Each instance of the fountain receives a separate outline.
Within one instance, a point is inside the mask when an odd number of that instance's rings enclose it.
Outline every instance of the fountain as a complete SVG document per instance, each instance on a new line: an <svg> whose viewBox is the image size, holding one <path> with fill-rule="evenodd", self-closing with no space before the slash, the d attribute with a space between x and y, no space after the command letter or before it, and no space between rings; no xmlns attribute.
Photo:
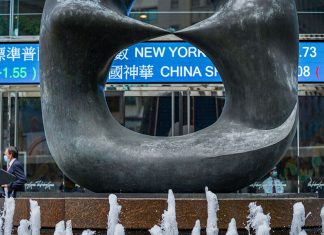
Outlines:
<svg viewBox="0 0 324 235"><path fill-rule="evenodd" d="M324 235L324 207L322 207L320 215L322 223L322 230L321 235Z"/></svg>
<svg viewBox="0 0 324 235"><path fill-rule="evenodd" d="M231 221L228 226L228 231L227 229L226 235L238 235L238 233L236 225L236 221L233 217L231 220Z"/></svg>
<svg viewBox="0 0 324 235"><path fill-rule="evenodd" d="M121 210L121 206L118 204L116 195L112 194L110 195L109 196L109 204L110 208L108 216L107 231L107 235L124 235L125 233L124 227L119 223L119 215Z"/></svg>
<svg viewBox="0 0 324 235"><path fill-rule="evenodd" d="M160 225L156 225L149 230L151 235L174 235L179 234L177 221L176 220L176 210L175 197L171 189L169 190L167 202L167 208L162 215L162 220ZM246 228L251 235L251 229L255 235L269 235L271 230L270 225L270 214L264 214L264 211L262 207L254 202L252 202L248 205L249 213L247 217L247 224ZM18 235L25 235L40 234L41 225L40 208L37 201L29 200L30 206L30 220L21 220L17 232ZM119 221L119 217L122 207L118 203L117 196L112 194L109 197L109 209L107 221L107 234L111 233L114 235L125 235L125 230L123 226ZM217 225L217 212L219 209L219 204L217 198L217 196L206 188L206 194L208 213L206 232L215 234L219 232L219 229ZM305 209L302 203L299 202L294 204L294 212L291 227L290 235L305 235L306 233L302 228L305 224L306 219L311 214L305 215ZM10 235L13 225L13 218L15 207L15 200L12 198L6 198L3 213L3 228L0 229L0 234ZM71 219L67 222L61 221L55 225L54 235L73 235ZM226 235L238 235L236 221L233 217L228 225ZM197 219L191 233L193 235L200 235L201 229L200 220ZM95 231L88 229L82 232L83 235L94 235ZM321 216L323 220L323 217L324 206L321 211ZM324 224L322 230L324 229Z"/></svg>
<svg viewBox="0 0 324 235"><path fill-rule="evenodd" d="M163 235L161 227L157 225L154 225L149 231L151 235Z"/></svg>
<svg viewBox="0 0 324 235"><path fill-rule="evenodd" d="M301 232L301 228L305 225L306 218L305 213L305 209L303 204L299 202L294 204L293 209L294 213L293 214L293 219L291 229L291 233L294 234L298 234Z"/></svg>
<svg viewBox="0 0 324 235"><path fill-rule="evenodd" d="M178 235L178 228L176 218L175 202L175 198L173 193L170 189L168 193L168 198L167 200L168 206L167 210L165 210L162 216L162 222L160 227L156 225L151 229L148 231L150 231L152 235L154 234L171 235Z"/></svg>
<svg viewBox="0 0 324 235"><path fill-rule="evenodd" d="M13 221L15 206L15 202L14 198L7 198L5 199L4 208L4 216L5 220L4 221L4 235L10 235L12 230L13 225Z"/></svg>
<svg viewBox="0 0 324 235"><path fill-rule="evenodd" d="M85 230L84 230L81 235L94 235L95 233L96 232L89 229Z"/></svg>
<svg viewBox="0 0 324 235"><path fill-rule="evenodd" d="M246 228L248 232L248 234L251 234L251 228L255 231L257 235L268 235L270 232L270 215L266 215L263 213L263 209L261 206L257 206L255 202L253 202L249 204L249 214L247 218L248 219Z"/></svg>
<svg viewBox="0 0 324 235"><path fill-rule="evenodd" d="M208 190L207 186L205 189L207 201L208 203L208 215L206 233L208 235L218 235L219 230L217 226L217 211L219 210L219 206L218 202L217 197L215 194Z"/></svg>
<svg viewBox="0 0 324 235"><path fill-rule="evenodd" d="M66 223L65 235L73 235L72 225L72 221L70 220L69 219Z"/></svg>
<svg viewBox="0 0 324 235"><path fill-rule="evenodd" d="M2 231L4 219L4 208L1 212L0 223L0 235L3 235L3 229Z"/></svg>
<svg viewBox="0 0 324 235"><path fill-rule="evenodd" d="M120 224L117 224L115 227L114 235L125 235L125 231L124 227Z"/></svg>
<svg viewBox="0 0 324 235"><path fill-rule="evenodd" d="M109 202L110 208L108 216L107 231L107 235L112 235L116 234L116 231L119 220L119 215L121 210L121 206L119 205L117 201L117 197L115 195L111 194L110 196L109 194ZM118 228L118 231L121 231L121 228Z"/></svg>
<svg viewBox="0 0 324 235"><path fill-rule="evenodd" d="M302 228L305 224L306 218L305 213L305 209L303 204L299 202L300 203L295 203L293 207L293 217L291 226L290 235L301 235L305 233L306 232L302 230Z"/></svg>
<svg viewBox="0 0 324 235"><path fill-rule="evenodd" d="M201 230L200 221L201 220L196 220L195 225L192 231L191 235L200 235Z"/></svg>
<svg viewBox="0 0 324 235"><path fill-rule="evenodd" d="M256 235L270 235L270 229L271 231L270 224L270 216L259 212L256 216L254 222L253 224L252 222L252 228L256 231Z"/></svg>
<svg viewBox="0 0 324 235"><path fill-rule="evenodd" d="M38 201L31 200L31 199L29 200L30 204L30 221L29 219L31 226L31 235L40 235L41 223L40 207L39 206L37 202Z"/></svg>
<svg viewBox="0 0 324 235"><path fill-rule="evenodd" d="M60 222L56 224L55 228L54 235L73 235L72 227L72 223L71 220L68 220L65 226L65 221L64 220L60 221Z"/></svg>
<svg viewBox="0 0 324 235"><path fill-rule="evenodd" d="M60 222L56 224L55 228L54 235L65 235L65 223L64 221L60 221Z"/></svg>
<svg viewBox="0 0 324 235"><path fill-rule="evenodd" d="M30 221L24 219L20 221L20 224L17 230L17 234L20 235L31 235L31 228L30 228L31 226Z"/></svg>
<svg viewBox="0 0 324 235"><path fill-rule="evenodd" d="M249 235L251 234L251 231L250 231L255 220L257 214L259 213L263 213L263 210L261 206L257 206L255 202L251 202L249 205L249 214L247 218L248 219L247 224L247 226L245 227L248 232Z"/></svg>

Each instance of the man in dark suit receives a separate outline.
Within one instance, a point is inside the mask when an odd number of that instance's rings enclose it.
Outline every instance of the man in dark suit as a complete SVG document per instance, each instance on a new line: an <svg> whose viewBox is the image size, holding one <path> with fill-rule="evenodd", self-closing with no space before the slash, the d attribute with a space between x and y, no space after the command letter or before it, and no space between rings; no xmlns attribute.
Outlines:
<svg viewBox="0 0 324 235"><path fill-rule="evenodd" d="M18 157L18 151L16 147L11 146L7 148L6 147L4 154L4 159L7 163L7 172L16 176L16 180L7 185L2 185L3 188L7 188L8 190L8 196L11 197L15 197L17 191L24 191L25 189L24 185L27 181L25 176L23 164L17 159Z"/></svg>

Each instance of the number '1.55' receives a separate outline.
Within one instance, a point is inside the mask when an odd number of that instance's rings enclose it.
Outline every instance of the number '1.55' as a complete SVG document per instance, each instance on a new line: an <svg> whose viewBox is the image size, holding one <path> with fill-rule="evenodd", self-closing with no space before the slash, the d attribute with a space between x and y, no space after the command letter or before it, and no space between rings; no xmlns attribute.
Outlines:
<svg viewBox="0 0 324 235"><path fill-rule="evenodd" d="M8 67L4 67L6 68L2 69L3 75L4 73L4 77L5 79L8 78L15 78L13 79L21 78L23 79L27 77L27 68L25 67L15 67L11 69L8 69Z"/></svg>

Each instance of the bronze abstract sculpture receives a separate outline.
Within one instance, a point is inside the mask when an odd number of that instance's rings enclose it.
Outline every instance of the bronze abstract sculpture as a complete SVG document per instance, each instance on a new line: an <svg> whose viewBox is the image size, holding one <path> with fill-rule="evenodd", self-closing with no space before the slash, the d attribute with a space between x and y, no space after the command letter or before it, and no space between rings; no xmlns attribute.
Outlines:
<svg viewBox="0 0 324 235"><path fill-rule="evenodd" d="M232 192L250 184L267 173L282 157L290 144L295 133L297 109L298 22L294 0L221 0L217 2L215 14L206 20L176 33L176 35L192 43L205 52L217 67L222 77L226 90L226 102L220 119L210 127L192 134L179 137L162 138L143 135L133 132L123 127L113 118L105 101L104 88L108 71L114 56L120 51L133 44L167 34L165 30L133 20L125 15L128 10L122 0L46 0L41 28L40 42L41 62L41 95L44 126L48 145L55 160L62 171L75 182L95 192L166 192L170 187L176 192L202 192L206 184L213 192Z"/></svg>

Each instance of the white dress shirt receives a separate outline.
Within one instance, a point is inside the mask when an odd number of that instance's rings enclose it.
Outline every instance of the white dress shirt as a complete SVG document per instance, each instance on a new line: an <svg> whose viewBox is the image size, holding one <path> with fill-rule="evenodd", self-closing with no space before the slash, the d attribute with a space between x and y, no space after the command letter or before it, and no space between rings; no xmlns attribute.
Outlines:
<svg viewBox="0 0 324 235"><path fill-rule="evenodd" d="M16 159L17 158L13 158L9 163L7 168L7 172L8 172L12 165Z"/></svg>

